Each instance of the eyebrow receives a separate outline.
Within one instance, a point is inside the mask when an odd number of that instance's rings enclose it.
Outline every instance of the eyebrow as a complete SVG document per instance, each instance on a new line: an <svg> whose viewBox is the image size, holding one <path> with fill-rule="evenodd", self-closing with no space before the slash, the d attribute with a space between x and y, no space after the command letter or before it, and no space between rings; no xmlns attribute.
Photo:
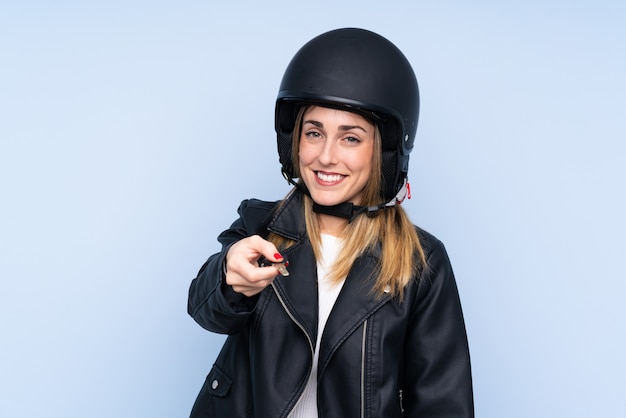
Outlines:
<svg viewBox="0 0 626 418"><path fill-rule="evenodd" d="M354 129L359 129L366 133L368 133L366 129L359 125L340 125L339 128L340 131L348 131ZM315 120L306 120L302 123L305 124L311 124L319 128L323 128L323 123L320 122Z"/></svg>

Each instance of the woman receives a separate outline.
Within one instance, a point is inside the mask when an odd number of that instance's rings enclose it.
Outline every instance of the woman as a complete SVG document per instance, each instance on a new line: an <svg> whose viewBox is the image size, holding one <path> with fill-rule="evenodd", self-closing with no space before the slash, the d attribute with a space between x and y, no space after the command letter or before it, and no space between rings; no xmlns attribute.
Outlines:
<svg viewBox="0 0 626 418"><path fill-rule="evenodd" d="M461 307L453 274L443 243L412 224L399 204L409 192L407 178L409 154L413 146L419 107L419 94L414 72L404 55L385 38L363 29L340 29L317 36L301 48L289 64L282 81L276 105L276 126L279 157L284 175L295 188L280 202L244 201L239 208L240 218L219 237L223 250L209 258L190 287L188 312L200 325L211 331L229 335L193 407L191 417L469 417L474 416L469 352Z"/></svg>

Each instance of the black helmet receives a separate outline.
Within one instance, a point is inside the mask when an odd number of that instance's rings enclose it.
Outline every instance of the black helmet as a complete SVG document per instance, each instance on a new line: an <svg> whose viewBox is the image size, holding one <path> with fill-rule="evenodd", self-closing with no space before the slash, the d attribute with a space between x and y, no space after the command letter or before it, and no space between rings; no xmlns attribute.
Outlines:
<svg viewBox="0 0 626 418"><path fill-rule="evenodd" d="M401 189L407 177L409 156L414 144L419 112L419 92L416 77L408 60L396 46L382 36L367 30L352 28L345 28L327 32L316 37L304 45L291 60L283 76L276 102L275 117L279 157L283 173L291 182L296 175L292 159L292 137L296 116L300 107L307 104L318 104L356 112L367 116L378 125L382 138L382 183L381 198L392 200Z"/></svg>

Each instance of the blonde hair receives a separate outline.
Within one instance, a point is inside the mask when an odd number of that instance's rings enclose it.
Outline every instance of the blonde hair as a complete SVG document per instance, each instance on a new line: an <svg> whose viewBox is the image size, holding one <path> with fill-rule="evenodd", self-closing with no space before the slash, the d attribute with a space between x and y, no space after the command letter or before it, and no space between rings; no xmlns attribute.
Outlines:
<svg viewBox="0 0 626 418"><path fill-rule="evenodd" d="M382 210L375 216L360 215L345 226L341 237L344 244L331 270L331 280L339 281L347 276L357 258L380 245L381 256L378 270L371 273L377 275L372 291L376 296L380 297L387 293L402 300L405 288L421 269L426 266L426 259L416 229L403 208L397 205ZM374 152L371 177L364 190L361 204L367 206L379 204L382 200L380 191L382 182L382 141L380 131L374 122L376 127L374 138ZM316 260L321 256L321 244L319 215L313 211L313 200L308 196L304 197L304 213L306 228ZM296 172L299 177L299 145L303 116L308 107L303 105L297 116L292 139L293 161ZM278 235L270 234L269 238L280 250L293 244Z"/></svg>

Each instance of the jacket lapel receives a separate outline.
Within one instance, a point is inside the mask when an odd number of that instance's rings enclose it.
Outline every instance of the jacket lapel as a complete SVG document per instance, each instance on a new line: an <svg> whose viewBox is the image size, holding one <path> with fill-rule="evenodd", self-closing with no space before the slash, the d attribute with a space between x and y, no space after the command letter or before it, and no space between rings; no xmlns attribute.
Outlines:
<svg viewBox="0 0 626 418"><path fill-rule="evenodd" d="M324 368L339 345L352 333L363 324L365 320L391 299L388 295L378 298L371 294L371 290L375 281L378 268L376 258L371 256L362 256L357 259L345 282L331 313L324 329L320 347L318 370L320 376L323 372Z"/></svg>
<svg viewBox="0 0 626 418"><path fill-rule="evenodd" d="M277 209L268 226L268 230L294 241L295 245L281 252L285 259L291 263L288 268L290 275L285 277L279 276L273 281L273 286L287 312L292 318L306 333L313 348L316 344L318 323L318 306L316 262L306 232L302 208L303 200L302 193L296 189L288 196L283 205Z"/></svg>
<svg viewBox="0 0 626 418"><path fill-rule="evenodd" d="M318 304L316 264L308 239L305 245L297 245L282 253L288 261L291 257L298 262L291 263L288 268L290 275L285 277L279 276L273 281L273 286L279 296L284 307L292 318L308 335L312 348L314 348L317 339L318 317Z"/></svg>

